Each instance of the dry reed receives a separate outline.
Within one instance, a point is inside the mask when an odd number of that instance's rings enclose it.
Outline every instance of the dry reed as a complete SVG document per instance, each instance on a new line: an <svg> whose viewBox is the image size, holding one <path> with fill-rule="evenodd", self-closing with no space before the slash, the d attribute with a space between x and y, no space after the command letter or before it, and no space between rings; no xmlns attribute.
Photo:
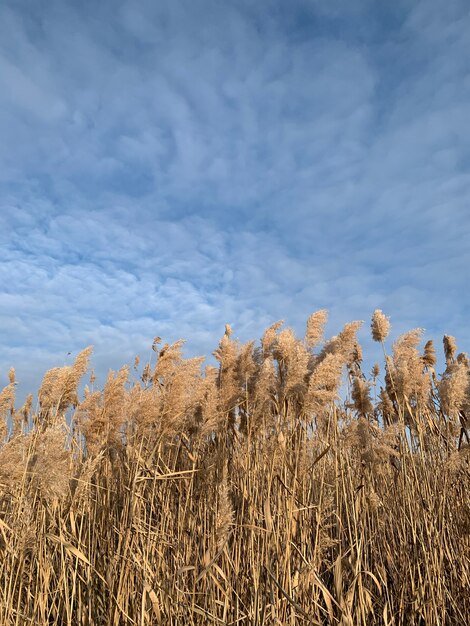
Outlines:
<svg viewBox="0 0 470 626"><path fill-rule="evenodd" d="M228 325L215 353L219 366L202 368L202 359L184 359L181 341L161 347L161 338L153 340L153 358L142 365L136 358L133 381L127 367L109 375L103 390L88 387L80 399L79 384L88 367L90 348L79 354L74 365L47 371L38 395L38 410L32 414L32 396L15 411L15 372L10 370L9 383L0 394L0 624L45 626L246 624L254 626L307 624L348 626L381 624L385 626L466 624L470 622L470 446L467 421L470 410L470 369L465 353L457 356L454 337L444 337L446 368L441 377L436 374L436 353L430 340L420 354L421 330L413 330L397 339L389 356L384 343L390 331L390 320L378 309L372 317L372 337L384 346L384 379L376 363L368 380L362 369L362 350L356 338L361 322L348 323L339 334L323 343L326 311L311 315L303 341L278 321L265 332L260 345L237 343Z"/></svg>

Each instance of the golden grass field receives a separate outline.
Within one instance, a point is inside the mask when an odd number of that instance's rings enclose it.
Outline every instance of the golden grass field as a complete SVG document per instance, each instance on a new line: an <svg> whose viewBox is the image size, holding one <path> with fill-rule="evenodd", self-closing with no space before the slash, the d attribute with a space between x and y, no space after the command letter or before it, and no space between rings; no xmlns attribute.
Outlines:
<svg viewBox="0 0 470 626"><path fill-rule="evenodd" d="M380 310L372 315L372 337L384 347L384 363L370 373L361 371L362 352L355 336L361 323L348 323L338 335L324 342L325 310L310 316L304 338L276 323L265 332L260 344L234 342L229 325L214 354L219 366L203 368L201 358L183 359L181 342L163 346L156 337L150 361L110 373L104 389L96 389L89 367L90 348L79 354L73 365L50 370L44 377L35 405L30 396L23 408L15 409L15 371L10 371L10 383L0 394L0 625L227 625L438 625L470 623L470 449L467 428L470 411L470 369L466 354L458 354L453 336L444 337L445 363L438 369L432 341L420 349L422 332L414 329L388 346L389 321ZM77 390L85 374L90 380L83 394Z"/></svg>

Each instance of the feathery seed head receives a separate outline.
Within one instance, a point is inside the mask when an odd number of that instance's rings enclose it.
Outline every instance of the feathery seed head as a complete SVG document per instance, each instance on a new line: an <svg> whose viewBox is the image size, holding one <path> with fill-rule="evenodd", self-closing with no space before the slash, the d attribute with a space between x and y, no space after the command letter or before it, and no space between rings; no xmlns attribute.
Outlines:
<svg viewBox="0 0 470 626"><path fill-rule="evenodd" d="M308 348L312 349L321 343L325 326L328 318L328 313L325 308L314 313L308 318L305 338L305 342Z"/></svg>
<svg viewBox="0 0 470 626"><path fill-rule="evenodd" d="M460 412L464 406L469 389L469 378L468 369L465 364L456 362L448 365L438 385L442 408L445 413L454 421L458 420Z"/></svg>
<svg viewBox="0 0 470 626"><path fill-rule="evenodd" d="M15 384L10 382L0 393L0 444L6 436L8 430L7 425L7 421L8 417L14 413L15 389Z"/></svg>
<svg viewBox="0 0 470 626"><path fill-rule="evenodd" d="M434 367L437 361L434 345L432 339L426 342L424 349L424 353L422 359L425 367Z"/></svg>
<svg viewBox="0 0 470 626"><path fill-rule="evenodd" d="M448 335L444 335L443 340L444 349L446 364L449 365L454 361L455 354L457 350L457 346L456 342L455 337Z"/></svg>
<svg viewBox="0 0 470 626"><path fill-rule="evenodd" d="M372 336L373 340L379 342L383 342L389 334L390 330L390 318L384 315L384 314L380 309L376 309L373 314L371 324Z"/></svg>
<svg viewBox="0 0 470 626"><path fill-rule="evenodd" d="M51 423L62 418L65 411L70 405L77 405L78 401L77 391L80 380L86 371L92 350L91 346L78 354L73 365L49 370L44 376L38 395L41 411L41 419Z"/></svg>
<svg viewBox="0 0 470 626"><path fill-rule="evenodd" d="M357 342L355 342L352 353L352 358L353 362L359 365L362 363L363 357L363 353L362 346Z"/></svg>
<svg viewBox="0 0 470 626"><path fill-rule="evenodd" d="M392 397L397 396L397 400L404 406L423 406L429 401L430 385L430 380L428 375L423 372L423 360L417 349L423 333L423 329L418 328L410 331L400 336L393 345L393 383L393 393L391 393L389 386L389 381L387 381L387 390ZM407 407L407 419L412 419L409 409Z"/></svg>
<svg viewBox="0 0 470 626"><path fill-rule="evenodd" d="M321 352L318 358L322 359L329 354L337 354L342 356L344 364L350 365L353 363L356 356L360 356L356 334L363 323L362 321L354 321L346 324L338 335L332 337L325 343Z"/></svg>
<svg viewBox="0 0 470 626"><path fill-rule="evenodd" d="M381 388L380 395L379 393L380 400L377 407L382 416L385 425L389 425L397 421L398 417L396 413L395 408L389 394L386 389Z"/></svg>
<svg viewBox="0 0 470 626"><path fill-rule="evenodd" d="M363 324L363 321L354 321L346 324L339 334L337 339L338 343L338 350L344 355L346 363L349 364L353 361L355 356L361 356L360 347L357 340L357 333Z"/></svg>
<svg viewBox="0 0 470 626"><path fill-rule="evenodd" d="M56 503L66 497L69 492L69 486L72 475L72 461L71 454L66 445L66 432L60 427L49 427L40 435L35 444L33 462L30 466L30 476L33 488L38 489L41 496L52 503Z"/></svg>
<svg viewBox="0 0 470 626"><path fill-rule="evenodd" d="M262 338L261 342L263 351L266 357L271 351L273 346L276 341L278 329L284 324L284 320L280 320L269 327L265 332Z"/></svg>
<svg viewBox="0 0 470 626"><path fill-rule="evenodd" d="M361 378L355 377L353 381L352 396L355 408L359 415L359 416L366 417L373 413L373 405L370 396L370 384Z"/></svg>

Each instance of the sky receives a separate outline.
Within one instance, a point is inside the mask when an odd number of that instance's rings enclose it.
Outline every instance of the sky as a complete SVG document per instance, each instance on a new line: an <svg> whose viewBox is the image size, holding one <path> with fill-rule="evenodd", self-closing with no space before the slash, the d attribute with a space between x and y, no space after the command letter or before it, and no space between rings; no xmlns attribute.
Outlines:
<svg viewBox="0 0 470 626"><path fill-rule="evenodd" d="M416 326L426 328L426 337L440 342L444 333L455 335L460 349L470 350L469 308L470 224L470 5L467 0L232 0L79 0L2 0L0 14L0 384L8 382L8 367L15 366L21 390L36 390L45 370L68 362L83 347L95 345L93 363L99 375L149 353L155 334L167 341L187 338L186 354L211 354L228 322L242 341L260 337L265 327L282 318L301 335L309 314L323 307L330 311L329 334L336 334L348 320L366 320L360 338L368 345L370 315L378 307L392 318L393 337Z"/></svg>

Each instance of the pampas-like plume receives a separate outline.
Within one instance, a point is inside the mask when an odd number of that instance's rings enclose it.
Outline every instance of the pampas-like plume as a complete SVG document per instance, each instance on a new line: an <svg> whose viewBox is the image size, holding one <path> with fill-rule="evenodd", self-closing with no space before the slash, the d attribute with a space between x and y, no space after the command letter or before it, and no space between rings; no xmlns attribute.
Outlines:
<svg viewBox="0 0 470 626"><path fill-rule="evenodd" d="M305 339L306 348L312 349L321 343L323 336L325 326L328 318L328 314L327 310L323 309L314 313L308 318Z"/></svg>
<svg viewBox="0 0 470 626"><path fill-rule="evenodd" d="M219 389L221 406L223 411L231 413L229 422L232 427L234 419L233 411L242 392L239 382L237 369L239 353L239 344L231 340L225 333L219 342L219 346L213 353L215 357L219 362Z"/></svg>
<svg viewBox="0 0 470 626"><path fill-rule="evenodd" d="M353 363L359 366L360 366L363 360L363 352L362 347L357 341L354 345L352 353L352 357Z"/></svg>
<svg viewBox="0 0 470 626"><path fill-rule="evenodd" d="M277 336L277 332L284 323L284 321L280 320L270 326L265 332L261 340L262 347L264 356L268 356L271 352L272 349L276 341Z"/></svg>
<svg viewBox="0 0 470 626"><path fill-rule="evenodd" d="M10 382L0 393L0 444L5 438L8 431L7 424L7 420L14 412L15 390L15 382Z"/></svg>
<svg viewBox="0 0 470 626"><path fill-rule="evenodd" d="M373 423L362 417L354 421L345 432L345 436L349 444L358 449L363 465L377 472L381 473L391 460L397 457L397 452L394 446L396 442L396 433L393 426L383 431L377 424Z"/></svg>
<svg viewBox="0 0 470 626"><path fill-rule="evenodd" d="M383 342L387 337L390 331L390 318L384 315L384 314L380 309L376 309L373 314L371 324L372 337L374 341Z"/></svg>
<svg viewBox="0 0 470 626"><path fill-rule="evenodd" d="M85 437L88 451L91 456L95 456L102 448L114 453L122 445L122 434L121 430L126 416L126 404L125 400L126 394L125 385L128 379L128 367L124 367L116 374L110 371L103 393L95 392L88 394L78 408L76 418Z"/></svg>
<svg viewBox="0 0 470 626"><path fill-rule="evenodd" d="M70 482L72 475L72 459L71 454L66 445L67 435L64 429L60 427L54 426L48 428L38 436L34 448L34 452L28 468L32 491L38 490L41 496L51 503L57 503L68 495Z"/></svg>
<svg viewBox="0 0 470 626"><path fill-rule="evenodd" d="M456 342L455 337L448 335L444 335L443 339L443 343L446 362L447 365L450 365L454 360L455 354L457 350L457 346Z"/></svg>
<svg viewBox="0 0 470 626"><path fill-rule="evenodd" d="M135 437L141 441L145 438L149 442L153 440L159 426L159 417L161 413L161 405L162 397L155 387L147 387L143 388L136 382L128 393L126 401L127 408L126 415L128 426L126 433L128 439Z"/></svg>
<svg viewBox="0 0 470 626"><path fill-rule="evenodd" d="M258 428L271 414L270 408L272 407L277 389L277 376L276 369L273 357L269 355L261 364L258 371L253 394L254 413L253 420Z"/></svg>
<svg viewBox="0 0 470 626"><path fill-rule="evenodd" d="M360 347L358 343L356 335L363 323L362 321L354 321L346 324L338 335L333 337L326 342L319 356L320 361L328 354L338 354L342 356L344 365L350 365L354 362L356 357L360 355Z"/></svg>
<svg viewBox="0 0 470 626"><path fill-rule="evenodd" d="M64 428L50 427L39 433L19 434L8 442L0 452L0 484L7 485L10 491L26 486L29 493L32 498L38 495L50 503L56 503L69 493L69 481L71 477L72 461L71 454L66 445L67 436Z"/></svg>
<svg viewBox="0 0 470 626"><path fill-rule="evenodd" d="M352 398L356 410L361 417L367 417L373 414L373 405L370 396L370 384L361 378L355 377L353 381Z"/></svg>
<svg viewBox="0 0 470 626"><path fill-rule="evenodd" d="M211 366L207 366L205 370L205 375L199 388L199 392L198 405L195 410L195 416L198 422L195 426L199 426L198 436L202 439L217 431L221 425L221 414L219 404L219 394L218 385L219 373L216 367Z"/></svg>
<svg viewBox="0 0 470 626"><path fill-rule="evenodd" d="M273 354L274 358L280 362L287 362L292 358L295 347L297 340L291 328L287 328L280 332L277 336L275 342L273 346Z"/></svg>
<svg viewBox="0 0 470 626"><path fill-rule="evenodd" d="M437 360L436 354L433 342L434 341L430 340L426 342L424 349L424 353L422 359L425 367L432 367L436 364Z"/></svg>
<svg viewBox="0 0 470 626"><path fill-rule="evenodd" d="M306 409L310 411L317 420L319 426L332 407L333 403L338 398L342 370L344 363L344 359L342 353L329 353L318 363L311 376L309 381L307 394L305 402Z"/></svg>
<svg viewBox="0 0 470 626"><path fill-rule="evenodd" d="M169 435L173 435L185 429L186 423L192 419L198 403L198 388L201 383L201 368L203 357L194 358L180 361L176 369L160 380L160 409L159 422L160 432Z"/></svg>
<svg viewBox="0 0 470 626"><path fill-rule="evenodd" d="M442 409L454 422L457 422L461 408L462 409L469 391L469 377L468 368L462 363L455 362L449 365L443 375L441 380L438 385Z"/></svg>
<svg viewBox="0 0 470 626"><path fill-rule="evenodd" d="M12 438L0 448L0 486L7 487L9 491L21 488L25 475L28 456L28 449L31 444L31 434L27 434Z"/></svg>
<svg viewBox="0 0 470 626"><path fill-rule="evenodd" d="M384 425L390 425L398 420L398 416L395 410L395 408L387 390L381 388L380 395L379 393L380 400L377 406L378 410L383 418Z"/></svg>
<svg viewBox="0 0 470 626"><path fill-rule="evenodd" d="M254 388L255 376L259 366L259 353L254 349L255 341L250 341L241 347L237 362L237 374L240 391L239 411L240 417L240 432L247 433L249 414L250 410L249 407Z"/></svg>
<svg viewBox="0 0 470 626"><path fill-rule="evenodd" d="M429 377L423 373L423 361L417 349L422 337L423 330L418 328L410 331L404 334L398 338L393 347L393 363L394 367L393 376L393 387L396 394L398 402L403 406L420 404L423 407L427 402L430 389L430 384Z"/></svg>
<svg viewBox="0 0 470 626"><path fill-rule="evenodd" d="M170 345L166 344L163 346L158 355L158 359L153 374L153 384L158 385L163 380L175 372L182 361L182 350L185 340L181 339Z"/></svg>
<svg viewBox="0 0 470 626"><path fill-rule="evenodd" d="M303 395L307 388L307 382L309 359L309 354L301 342L297 342L294 347L290 358L288 362L284 382L284 392L286 396L293 395L300 399Z"/></svg>
<svg viewBox="0 0 470 626"><path fill-rule="evenodd" d="M90 346L78 354L73 365L60 368L54 368L45 373L38 395L40 406L40 421L51 424L62 418L65 411L70 405L77 405L78 401L77 390L80 380L87 370L90 356L92 352L92 347Z"/></svg>
<svg viewBox="0 0 470 626"><path fill-rule="evenodd" d="M255 359L255 341L251 341L241 346L237 362L237 372L240 386L243 390L251 387L250 383L256 371L258 366Z"/></svg>
<svg viewBox="0 0 470 626"><path fill-rule="evenodd" d="M353 322L346 324L338 336L338 341L339 349L345 357L347 365L351 365L356 359L361 360L362 358L362 352L361 347L357 340L357 333L363 324L363 321L353 321Z"/></svg>
<svg viewBox="0 0 470 626"><path fill-rule="evenodd" d="M286 396L292 393L299 395L303 393L306 389L306 380L308 372L309 354L302 342L298 341L291 329L285 329L278 335L273 348L273 355L279 364L280 381L282 386L282 392Z"/></svg>

